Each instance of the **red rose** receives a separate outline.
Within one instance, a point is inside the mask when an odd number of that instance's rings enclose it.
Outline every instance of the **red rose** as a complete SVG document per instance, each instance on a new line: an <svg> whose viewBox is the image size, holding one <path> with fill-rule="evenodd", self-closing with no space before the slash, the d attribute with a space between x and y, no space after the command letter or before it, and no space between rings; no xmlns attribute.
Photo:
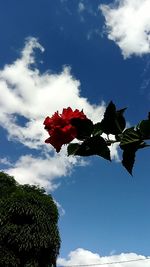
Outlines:
<svg viewBox="0 0 150 267"><path fill-rule="evenodd" d="M79 111L77 108L74 112L69 106L67 109L63 109L63 110L62 114L59 115L58 111L54 113L54 114L51 118L49 117L46 118L43 124L45 125L45 128L48 132L50 136L49 138L45 140L46 143L50 143L56 150L58 152L59 152L63 144L67 144L77 137L77 131L76 127L71 124L71 120L74 119L80 119L87 120L87 118L83 111Z"/></svg>

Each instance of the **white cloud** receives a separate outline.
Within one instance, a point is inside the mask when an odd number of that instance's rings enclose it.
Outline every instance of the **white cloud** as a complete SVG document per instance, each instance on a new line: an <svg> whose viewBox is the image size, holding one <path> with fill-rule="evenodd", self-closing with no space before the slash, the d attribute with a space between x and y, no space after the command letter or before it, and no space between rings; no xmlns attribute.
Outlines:
<svg viewBox="0 0 150 267"><path fill-rule="evenodd" d="M68 67L64 67L61 73L57 74L52 74L48 72L40 74L39 70L32 65L31 69L31 64L35 63L34 52L33 54L35 48L39 48L43 51L44 50L35 38L30 38L26 43L25 47L22 52L22 56L10 65L6 65L3 70L0 71L0 125L6 129L11 139L16 139L25 145L31 148L37 148L44 144L44 140L47 135L44 129L43 124L44 118L48 115L52 115L57 110L62 111L63 107L71 106L73 108L83 109L87 116L94 120L101 118L105 108L104 103L102 103L98 106L90 104L86 98L80 96L80 82L72 76ZM18 121L19 115L27 119L25 126L21 126Z"/></svg>
<svg viewBox="0 0 150 267"><path fill-rule="evenodd" d="M106 31L108 35L108 39L113 40L120 48L125 59L126 58L135 55L140 56L144 54L150 53L150 11L149 13L150 7L150 0L115 0L114 4L107 5L103 4L98 7L102 12L105 18Z"/></svg>
<svg viewBox="0 0 150 267"><path fill-rule="evenodd" d="M81 2L79 2L78 7L78 12L80 13L84 11L85 9L85 5Z"/></svg>
<svg viewBox="0 0 150 267"><path fill-rule="evenodd" d="M64 147L61 154L57 155L52 153L54 151L52 147L45 144L44 141L48 136L47 132L44 130L43 123L45 117L49 115L50 117L57 109L61 112L64 107L70 106L75 109L83 110L87 116L95 122L99 121L102 117L105 109L105 104L94 105L90 104L88 100L80 95L80 82L71 75L71 71L69 67L64 67L60 73L56 73L46 72L41 74L36 64L34 49L37 48L44 52L44 49L35 38L29 38L26 42L24 49L22 51L20 58L9 65L5 65L3 69L0 72L0 125L7 130L9 140L13 141L14 140L23 144L30 149L36 149L38 153L38 157L30 155L21 155L11 168L9 165L5 170L12 175L21 183L25 183L34 184L38 183L43 186L52 190L56 187L55 179L62 176L67 175L72 168L72 166L78 163L78 161L65 156L66 152L66 147ZM113 156L117 154L116 147L112 148ZM47 154L51 152L51 157Z"/></svg>
<svg viewBox="0 0 150 267"><path fill-rule="evenodd" d="M8 166L9 166L13 165L9 162L8 158L4 157L5 158L0 158L0 164Z"/></svg>
<svg viewBox="0 0 150 267"><path fill-rule="evenodd" d="M65 211L61 204L54 199L53 199L55 203L56 204L59 211L60 216L64 216L66 212Z"/></svg>
<svg viewBox="0 0 150 267"><path fill-rule="evenodd" d="M57 266L69 265L74 264L72 265L77 264L87 264L99 262L101 258L100 257L98 254L94 253L93 253L90 251L80 248L76 249L75 251L71 251L68 256L68 259L60 258L58 258L57 264L59 265Z"/></svg>
<svg viewBox="0 0 150 267"><path fill-rule="evenodd" d="M60 153L49 154L45 152L38 151L39 156L28 155L28 154L20 156L19 158L15 163L5 158L0 159L0 164L6 166L0 169L10 175L11 175L21 184L33 184L41 186L39 187L44 187L47 192L55 190L60 184L60 180L59 179L65 176L70 176L75 166L80 166L84 167L89 163L83 160L76 157L67 157L65 146ZM65 213L62 207L58 203L62 215Z"/></svg>
<svg viewBox="0 0 150 267"><path fill-rule="evenodd" d="M56 178L63 177L61 176L69 175L70 170L76 162L77 161L73 159L68 157L61 154L53 156L51 156L47 155L42 157L34 157L31 155L25 155L21 156L15 164L7 169L7 173L15 177L18 182L22 184L28 183L29 184L37 184L46 189L47 191L56 189L59 184L57 183ZM54 182L55 179L55 184Z"/></svg>
<svg viewBox="0 0 150 267"><path fill-rule="evenodd" d="M146 260L145 261L146 257L141 255L137 255L136 253L123 253L119 255L115 255L107 256L103 257L96 253L94 253L88 250L86 250L82 248L79 248L75 250L70 252L67 258L68 259L62 258L58 258L57 264L59 265L57 266L72 265L84 264L86 265L87 263L87 267L90 264L98 264L105 264L106 267L110 265L111 262L111 266L116 267L120 266L121 267L128 267L129 263L130 262L126 263L112 264L112 262L118 262L127 261L131 261L130 263L130 267L149 267L150 265L150 260ZM139 260L137 261L132 261L134 260Z"/></svg>
<svg viewBox="0 0 150 267"><path fill-rule="evenodd" d="M111 158L117 160L115 161L120 162L120 158L119 157L118 152L117 148L118 150L118 143L114 143L114 145L113 143L110 150Z"/></svg>

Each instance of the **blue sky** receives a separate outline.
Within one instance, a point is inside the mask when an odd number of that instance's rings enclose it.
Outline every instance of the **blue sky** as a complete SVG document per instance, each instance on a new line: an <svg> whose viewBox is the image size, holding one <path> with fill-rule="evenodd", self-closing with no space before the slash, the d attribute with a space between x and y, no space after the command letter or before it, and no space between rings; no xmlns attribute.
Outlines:
<svg viewBox="0 0 150 267"><path fill-rule="evenodd" d="M129 124L135 125L141 120L147 117L150 105L150 80L149 76L150 70L150 15L148 11L150 7L149 0L121 0L117 1L83 0L44 0L4 1L0 5L0 33L1 37L0 50L0 165L1 169L12 175L21 183L39 184L52 194L59 206L60 212L59 224L62 242L58 265L75 264L100 263L134 259L149 256L150 238L149 226L150 222L149 204L150 200L149 161L150 153L148 149L140 152L137 157L132 179L119 162L119 153L116 146L111 149L112 163L106 162L102 159L97 157L85 159L67 158L65 146L60 154L56 154L51 146L45 145L44 141L47 137L42 124L46 116L51 115L57 110L62 111L63 107L69 107L83 109L87 116L96 122L102 118L106 106L111 100L120 108L127 107L126 118ZM140 262L136 266L148 267L148 261Z"/></svg>

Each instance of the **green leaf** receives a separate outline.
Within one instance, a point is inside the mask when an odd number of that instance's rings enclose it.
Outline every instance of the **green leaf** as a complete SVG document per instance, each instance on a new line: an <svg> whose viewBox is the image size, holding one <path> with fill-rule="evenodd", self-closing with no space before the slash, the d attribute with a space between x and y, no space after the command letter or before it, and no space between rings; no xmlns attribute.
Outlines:
<svg viewBox="0 0 150 267"><path fill-rule="evenodd" d="M135 159L135 154L137 150L138 149L134 149L129 146L123 151L123 157L122 164L131 175L132 175L132 170L134 165Z"/></svg>
<svg viewBox="0 0 150 267"><path fill-rule="evenodd" d="M138 149L144 148L150 146L144 142L139 143L141 144L135 143L130 143L130 144L125 146L124 148L123 155L122 165L126 168L128 172L132 175L132 170L134 165L136 153Z"/></svg>
<svg viewBox="0 0 150 267"><path fill-rule="evenodd" d="M135 156L138 149L144 148L148 146L150 146L144 142L141 137L141 135L139 131L134 129L134 127L132 127L130 128L125 130L122 134L120 145L121 149L123 149L123 156L122 165L126 168L128 172L132 175L132 171L134 164L135 160Z"/></svg>
<svg viewBox="0 0 150 267"><path fill-rule="evenodd" d="M116 112L120 115L123 115L125 111L127 108L124 108L119 110Z"/></svg>
<svg viewBox="0 0 150 267"><path fill-rule="evenodd" d="M93 129L93 133L92 131L93 136L100 135L103 133L103 130L100 122L99 122L95 124L94 123Z"/></svg>
<svg viewBox="0 0 150 267"><path fill-rule="evenodd" d="M150 139L150 120L145 120L141 121L138 125L137 128L140 132L141 134L143 139Z"/></svg>
<svg viewBox="0 0 150 267"><path fill-rule="evenodd" d="M138 131L135 130L134 127L130 127L132 128L127 129L122 133L120 145L121 148L124 149L124 147L131 144L138 145L142 142L141 136Z"/></svg>
<svg viewBox="0 0 150 267"><path fill-rule="evenodd" d="M97 143L98 146L96 150L97 150L97 155L102 157L107 160L111 161L110 152L110 150L107 145L105 141L102 137L100 137L98 142Z"/></svg>
<svg viewBox="0 0 150 267"><path fill-rule="evenodd" d="M142 143L141 136L138 131L135 130L134 127L132 127L130 128L125 130L122 134L120 145L121 149L123 149L123 157L122 164L131 175L132 175L132 170L134 165L135 159L135 154L138 149Z"/></svg>
<svg viewBox="0 0 150 267"><path fill-rule="evenodd" d="M120 133L122 133L126 126L126 122L124 116L123 115L126 109L127 108L123 108L123 109L117 111L116 114L116 126L119 128L117 129L121 132ZM119 132L118 133L119 134Z"/></svg>
<svg viewBox="0 0 150 267"><path fill-rule="evenodd" d="M125 128L126 122L124 116L123 118L123 114L126 109L126 108L117 111L116 108L116 107L112 101L111 101L107 107L105 113L104 112L104 117L102 121L101 122L101 127L104 133L109 134L117 135L118 134L122 133Z"/></svg>
<svg viewBox="0 0 150 267"><path fill-rule="evenodd" d="M87 119L84 119L74 118L71 120L71 124L76 127L77 131L77 139L81 140L85 140L86 138L90 137L93 131L93 123L91 120Z"/></svg>
<svg viewBox="0 0 150 267"><path fill-rule="evenodd" d="M95 136L87 139L80 145L77 147L76 145L76 150L74 154L74 155L85 156L97 155L102 157L108 160L111 160L110 155L110 151L104 139L100 136Z"/></svg>
<svg viewBox="0 0 150 267"><path fill-rule="evenodd" d="M77 150L80 148L80 144L76 143L73 143L69 144L67 148L68 156L72 155L76 155Z"/></svg>

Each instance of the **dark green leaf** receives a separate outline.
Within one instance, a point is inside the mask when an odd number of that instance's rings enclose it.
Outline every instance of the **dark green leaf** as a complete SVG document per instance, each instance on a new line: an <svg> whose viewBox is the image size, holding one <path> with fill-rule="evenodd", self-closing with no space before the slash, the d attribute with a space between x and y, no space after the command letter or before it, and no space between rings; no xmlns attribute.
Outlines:
<svg viewBox="0 0 150 267"><path fill-rule="evenodd" d="M116 107L114 103L111 101L108 105L105 112L104 117L105 118L109 118L110 116L110 114L114 114L115 116L116 111Z"/></svg>
<svg viewBox="0 0 150 267"><path fill-rule="evenodd" d="M75 118L71 120L71 124L76 127L77 131L77 139L81 140L85 140L86 138L90 137L93 131L93 123L92 121L88 119L83 119Z"/></svg>
<svg viewBox="0 0 150 267"><path fill-rule="evenodd" d="M132 171L135 160L135 154L138 149L143 142L142 143L141 137L138 131L135 130L134 127L132 127L130 128L125 130L122 134L120 145L121 149L123 149L123 156L122 165L126 168L128 172L132 175Z"/></svg>
<svg viewBox="0 0 150 267"><path fill-rule="evenodd" d="M117 111L117 113L121 115L123 115L125 111L127 108L124 108Z"/></svg>
<svg viewBox="0 0 150 267"><path fill-rule="evenodd" d="M149 145L144 142L141 138L141 133L140 135L139 131L135 130L134 127L133 127L126 130L122 133L122 136L120 144L121 149L123 149L123 156L122 165L126 168L128 172L132 175L132 171L135 160L135 155L138 149L140 149L149 146Z"/></svg>
<svg viewBox="0 0 150 267"><path fill-rule="evenodd" d="M130 146L127 147L129 148L126 148L123 152L123 157L122 164L131 175L132 175L132 171L135 160L135 154L137 149L132 148L132 150Z"/></svg>
<svg viewBox="0 0 150 267"><path fill-rule="evenodd" d="M149 139L150 137L150 120L145 120L141 121L138 125L137 128L140 132L143 139Z"/></svg>
<svg viewBox="0 0 150 267"><path fill-rule="evenodd" d="M94 125L92 134L95 136L97 135L101 135L103 132L103 130L100 122L95 124Z"/></svg>
<svg viewBox="0 0 150 267"><path fill-rule="evenodd" d="M108 160L112 160L110 158L110 151L104 139L100 136L93 136L95 137L91 137L85 140L78 148L75 153L75 155L84 156L98 155Z"/></svg>
<svg viewBox="0 0 150 267"><path fill-rule="evenodd" d="M142 141L141 136L138 131L135 130L134 127L132 127L130 128L125 130L122 134L120 145L121 148L124 149L124 147L129 145L132 144L136 145L136 146L140 144Z"/></svg>
<svg viewBox="0 0 150 267"><path fill-rule="evenodd" d="M116 137L115 138L117 142L120 142L122 138L122 134L118 134L114 136Z"/></svg>
<svg viewBox="0 0 150 267"><path fill-rule="evenodd" d="M139 149L149 147L150 145L144 142L144 141L139 145Z"/></svg>
<svg viewBox="0 0 150 267"><path fill-rule="evenodd" d="M125 119L123 115L125 110L127 109L125 108L122 109L117 111L116 114L116 126L117 126L119 131L120 131L120 133L125 129L126 123ZM119 132L117 133L119 134Z"/></svg>
<svg viewBox="0 0 150 267"><path fill-rule="evenodd" d="M112 101L111 101L107 107L105 113L104 112L104 117L102 121L101 122L101 127L104 133L109 134L117 135L118 134L122 133L125 128L126 122L124 116L123 118L123 114L126 108L117 111L116 108L116 107Z"/></svg>
<svg viewBox="0 0 150 267"><path fill-rule="evenodd" d="M122 165L126 168L128 172L132 175L132 171L134 164L135 160L135 156L138 149L144 148L150 146L144 142L139 143L141 144L135 143L130 143L130 144L125 146L124 148L123 155Z"/></svg>
<svg viewBox="0 0 150 267"><path fill-rule="evenodd" d="M80 148L80 144L76 143L73 143L69 144L67 148L68 156L72 155L76 155L77 150Z"/></svg>

